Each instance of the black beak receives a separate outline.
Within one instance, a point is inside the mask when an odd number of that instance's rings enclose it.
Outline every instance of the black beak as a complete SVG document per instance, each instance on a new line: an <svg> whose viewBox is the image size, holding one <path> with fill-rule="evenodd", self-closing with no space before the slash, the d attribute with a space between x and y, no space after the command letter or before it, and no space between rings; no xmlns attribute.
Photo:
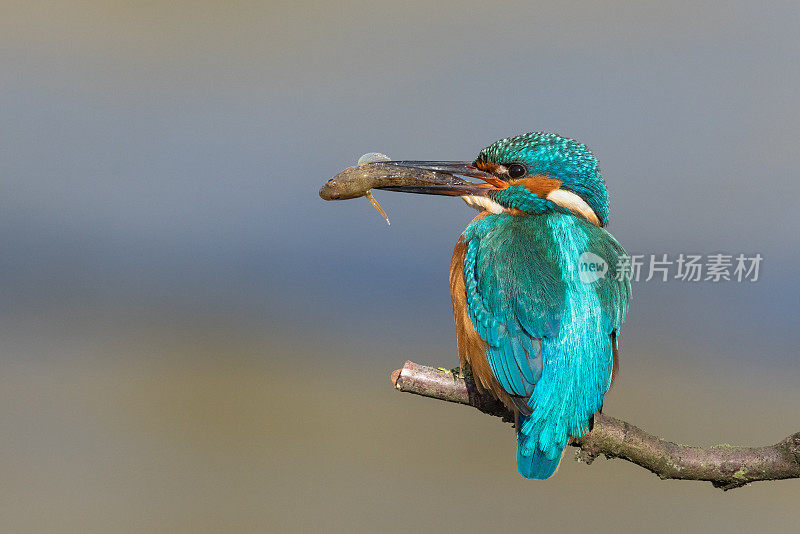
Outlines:
<svg viewBox="0 0 800 534"><path fill-rule="evenodd" d="M475 195L485 195L489 189L486 184L471 183L461 180L444 180L440 183L433 182L423 185L410 185L378 187L378 189L411 193L454 196ZM466 176L488 181L496 178L493 174L480 170L470 162L440 161L424 161L406 160L404 161L387 161L384 165L393 165L437 173L443 173L455 176Z"/></svg>

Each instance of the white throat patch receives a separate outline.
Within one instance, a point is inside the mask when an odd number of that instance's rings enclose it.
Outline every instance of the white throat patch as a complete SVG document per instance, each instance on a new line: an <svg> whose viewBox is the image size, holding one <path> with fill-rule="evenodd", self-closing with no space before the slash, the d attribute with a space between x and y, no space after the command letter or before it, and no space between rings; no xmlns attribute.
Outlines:
<svg viewBox="0 0 800 534"><path fill-rule="evenodd" d="M561 189L555 189L548 194L546 199L567 209L583 217L594 224L600 227L600 222L593 209L578 195L572 192ZM479 211L487 211L494 214L500 214L509 210L486 196L471 195L461 196L467 205Z"/></svg>
<svg viewBox="0 0 800 534"><path fill-rule="evenodd" d="M469 195L461 197L467 205L479 211L488 211L494 214L499 214L506 211L504 207L486 196Z"/></svg>

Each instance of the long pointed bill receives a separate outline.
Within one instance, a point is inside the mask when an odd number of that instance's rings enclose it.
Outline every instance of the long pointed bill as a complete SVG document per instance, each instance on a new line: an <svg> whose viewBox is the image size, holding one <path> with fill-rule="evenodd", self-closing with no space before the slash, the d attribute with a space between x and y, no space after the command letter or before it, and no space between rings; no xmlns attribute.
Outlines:
<svg viewBox="0 0 800 534"><path fill-rule="evenodd" d="M385 162L386 168L395 167L420 171L417 176L424 177L421 181L429 183L412 183L400 185L387 185L374 187L378 189L410 193L453 196L478 195L484 195L493 188L487 183L474 183L459 179L456 175L478 178L492 184L497 178L491 174L476 168L471 162L437 161L426 161L406 160L404 161L391 161Z"/></svg>
<svg viewBox="0 0 800 534"><path fill-rule="evenodd" d="M494 187L502 187L502 182L493 175L480 170L466 162L387 161L368 163L346 169L325 183L319 193L324 200L342 200L365 196L370 189L380 189L412 193L457 196L484 195ZM472 183L455 175L475 177L491 183Z"/></svg>
<svg viewBox="0 0 800 534"><path fill-rule="evenodd" d="M461 196L472 200L473 204L484 205L474 200L486 197L489 191L507 186L502 180L491 174L478 169L468 162L418 161L379 161L347 168L326 182L319 191L319 196L325 200L341 200L366 197L389 223L387 215L371 194L371 189L379 189L411 193L452 196ZM455 175L467 176L482 179L483 183L472 183Z"/></svg>

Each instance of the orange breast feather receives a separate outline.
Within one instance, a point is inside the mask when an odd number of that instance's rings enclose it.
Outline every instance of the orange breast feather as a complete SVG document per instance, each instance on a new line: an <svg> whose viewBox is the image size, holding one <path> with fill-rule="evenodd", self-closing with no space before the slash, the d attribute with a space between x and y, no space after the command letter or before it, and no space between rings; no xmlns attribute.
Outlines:
<svg viewBox="0 0 800 534"><path fill-rule="evenodd" d="M495 378L492 372L486 355L487 349L487 344L477 333L468 315L464 275L464 264L467 245L461 237L455 246L451 262L449 277L454 319L456 328L457 342L460 363L462 367L466 364L470 366L476 385L481 392L488 392L497 398L512 411L517 411L512 400Z"/></svg>

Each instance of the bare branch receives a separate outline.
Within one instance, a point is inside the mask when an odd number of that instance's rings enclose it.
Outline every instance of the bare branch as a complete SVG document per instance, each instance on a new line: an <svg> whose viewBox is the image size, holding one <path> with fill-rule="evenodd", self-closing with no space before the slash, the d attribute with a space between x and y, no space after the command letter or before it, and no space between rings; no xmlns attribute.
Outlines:
<svg viewBox="0 0 800 534"><path fill-rule="evenodd" d="M599 413L594 416L593 430L581 437L572 439L570 444L579 449L577 457L588 464L600 455L627 460L652 472L662 479L696 480L709 481L716 487L726 490L743 486L751 482L795 478L800 478L800 431L774 445L759 447L739 447L721 445L705 448L675 444L649 434L626 422ZM392 373L391 379L396 389L441 400L473 406L488 414L499 417L508 422L514 422L514 414L495 399L479 393L470 377L463 378L460 373L421 365L407 361L403 368Z"/></svg>

